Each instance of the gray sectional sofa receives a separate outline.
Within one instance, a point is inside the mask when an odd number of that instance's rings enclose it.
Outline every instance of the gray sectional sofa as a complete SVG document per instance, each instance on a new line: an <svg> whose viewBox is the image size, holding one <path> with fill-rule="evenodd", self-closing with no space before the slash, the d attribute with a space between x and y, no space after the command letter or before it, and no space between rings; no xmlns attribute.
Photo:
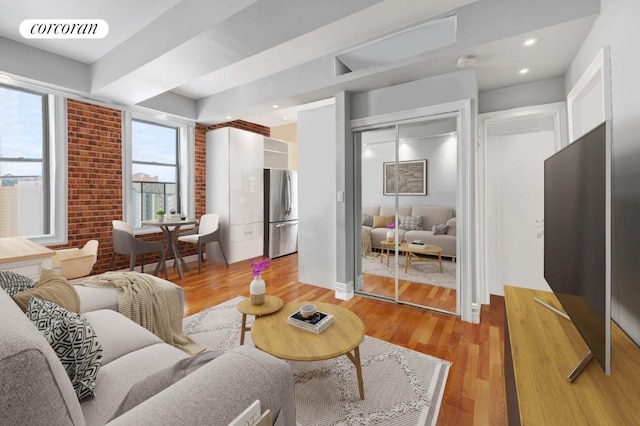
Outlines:
<svg viewBox="0 0 640 426"><path fill-rule="evenodd" d="M410 230L398 228L398 236L400 240L410 242L416 240L420 240L427 244L436 245L442 247L442 256L455 258L456 254L456 219L453 214L453 210L449 207L441 206L423 206L399 206L399 216L412 217L421 216L422 220L421 224L422 230ZM395 206L363 206L362 211L364 220L364 215L388 217L395 216ZM372 249L381 249L380 242L386 239L387 228L382 225L376 228L369 226L362 225L370 231L371 245ZM447 225L449 230L444 234L434 235L432 231L434 225Z"/></svg>
<svg viewBox="0 0 640 426"><path fill-rule="evenodd" d="M134 384L189 357L186 353L165 343L149 331L111 309L118 299L111 289L78 287L83 314L88 320L102 346L102 364L97 374L95 399L87 398L79 401L69 378L55 352L41 333L7 293L0 288L0 424L23 425L168 425L207 424L226 425L258 398L263 409L271 409L275 425L296 425L293 374L287 363L249 346L243 346L219 356L170 386L156 385L158 393L113 420L113 415Z"/></svg>

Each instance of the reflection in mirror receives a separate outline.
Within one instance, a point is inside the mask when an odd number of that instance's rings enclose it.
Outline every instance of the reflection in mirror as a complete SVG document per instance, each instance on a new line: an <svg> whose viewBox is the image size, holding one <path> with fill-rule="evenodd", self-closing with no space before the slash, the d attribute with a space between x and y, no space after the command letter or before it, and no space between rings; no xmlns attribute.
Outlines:
<svg viewBox="0 0 640 426"><path fill-rule="evenodd" d="M392 128L361 132L361 157L362 249L361 263L362 279L361 292L457 314L456 211L457 189L457 121L454 117L401 125ZM386 225L391 221L399 226L393 231L393 242L388 240ZM399 138L396 145L396 131Z"/></svg>

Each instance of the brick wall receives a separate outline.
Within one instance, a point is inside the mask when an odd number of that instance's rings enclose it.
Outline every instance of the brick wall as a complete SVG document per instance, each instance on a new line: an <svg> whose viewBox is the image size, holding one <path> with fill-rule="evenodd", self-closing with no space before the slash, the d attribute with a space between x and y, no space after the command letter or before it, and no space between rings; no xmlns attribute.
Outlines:
<svg viewBox="0 0 640 426"><path fill-rule="evenodd" d="M100 243L97 263L94 267L94 273L101 273L107 270L113 247L112 234L112 220L121 220L123 212L122 195L122 111L74 100L67 100L68 116L68 244L50 247L54 249L70 247L82 247L89 239L97 239ZM206 132L211 129L228 126L242 129L269 136L270 128L239 120L213 126L195 125L195 217L200 217L206 210ZM113 269L128 269L129 257L117 255ZM164 240L163 234L158 233L139 236L146 240ZM197 253L197 249L181 245L181 253L186 256ZM154 255L146 255L146 263L156 262L158 257Z"/></svg>
<svg viewBox="0 0 640 426"><path fill-rule="evenodd" d="M224 127L231 127L256 133L269 137L270 135L270 128L257 124L241 120L236 120L228 122L206 127L206 131Z"/></svg>

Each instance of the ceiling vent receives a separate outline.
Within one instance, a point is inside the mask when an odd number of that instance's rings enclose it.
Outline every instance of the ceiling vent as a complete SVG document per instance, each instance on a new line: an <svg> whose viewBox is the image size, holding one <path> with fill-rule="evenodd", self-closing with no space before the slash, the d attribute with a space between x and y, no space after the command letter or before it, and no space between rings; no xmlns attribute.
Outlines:
<svg viewBox="0 0 640 426"><path fill-rule="evenodd" d="M378 65L386 64L422 54L454 44L457 40L457 18L455 14L447 17L432 21L397 32L369 42L344 52L335 57L335 74L340 75Z"/></svg>

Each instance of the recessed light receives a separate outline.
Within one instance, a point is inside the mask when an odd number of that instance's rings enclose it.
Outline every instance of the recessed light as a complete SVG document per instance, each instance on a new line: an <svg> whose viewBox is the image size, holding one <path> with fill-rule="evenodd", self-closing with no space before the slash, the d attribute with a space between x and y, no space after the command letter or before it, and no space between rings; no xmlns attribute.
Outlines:
<svg viewBox="0 0 640 426"><path fill-rule="evenodd" d="M518 71L519 74L524 75L530 72L530 69L526 68L523 68Z"/></svg>
<svg viewBox="0 0 640 426"><path fill-rule="evenodd" d="M226 120L230 120L234 117L230 116L226 116L225 118Z"/></svg>
<svg viewBox="0 0 640 426"><path fill-rule="evenodd" d="M287 121L288 120L288 116L287 118L286 116L282 118L283 121Z"/></svg>
<svg viewBox="0 0 640 426"><path fill-rule="evenodd" d="M538 41L538 39L534 37L527 39L522 43L523 46L528 47L535 45Z"/></svg>
<svg viewBox="0 0 640 426"><path fill-rule="evenodd" d="M276 104L274 104L273 103L272 108L276 109L280 107Z"/></svg>

